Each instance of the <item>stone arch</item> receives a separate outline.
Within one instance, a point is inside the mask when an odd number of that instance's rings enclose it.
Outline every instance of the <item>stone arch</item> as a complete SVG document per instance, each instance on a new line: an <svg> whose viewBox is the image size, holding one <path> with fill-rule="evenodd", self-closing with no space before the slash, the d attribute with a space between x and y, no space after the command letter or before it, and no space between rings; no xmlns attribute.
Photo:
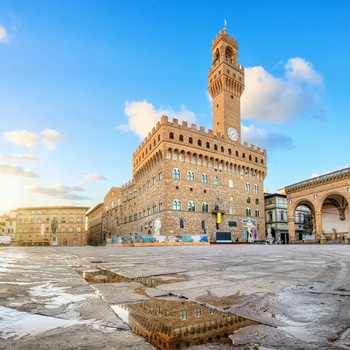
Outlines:
<svg viewBox="0 0 350 350"><path fill-rule="evenodd" d="M341 194L336 192L327 193L327 194L320 198L321 207L320 210L322 217L322 230L327 240L343 239L344 235L348 233L350 224L349 203L346 197Z"/></svg>

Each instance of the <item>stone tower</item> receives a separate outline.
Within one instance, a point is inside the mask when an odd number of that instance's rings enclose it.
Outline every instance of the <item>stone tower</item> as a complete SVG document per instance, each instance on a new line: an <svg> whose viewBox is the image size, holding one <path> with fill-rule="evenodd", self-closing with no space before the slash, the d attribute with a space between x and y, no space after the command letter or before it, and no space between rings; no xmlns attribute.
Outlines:
<svg viewBox="0 0 350 350"><path fill-rule="evenodd" d="M238 42L226 32L224 27L212 42L212 66L208 73L208 89L210 94L213 99L213 128L214 134L219 133L223 136L226 136L239 144L241 143L241 131L240 98L244 90L244 67L238 64Z"/></svg>

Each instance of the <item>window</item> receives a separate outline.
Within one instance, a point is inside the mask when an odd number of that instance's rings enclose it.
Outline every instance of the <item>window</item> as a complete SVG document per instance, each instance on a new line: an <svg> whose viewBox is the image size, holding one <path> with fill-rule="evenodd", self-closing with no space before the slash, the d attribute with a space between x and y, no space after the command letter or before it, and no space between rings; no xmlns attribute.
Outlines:
<svg viewBox="0 0 350 350"><path fill-rule="evenodd" d="M260 212L257 208L255 211L255 215L256 217L260 217Z"/></svg>
<svg viewBox="0 0 350 350"><path fill-rule="evenodd" d="M233 180L231 179L229 179L229 187L232 188L233 188Z"/></svg>
<svg viewBox="0 0 350 350"><path fill-rule="evenodd" d="M66 222L66 218L61 218L61 223L65 223Z"/></svg>
<svg viewBox="0 0 350 350"><path fill-rule="evenodd" d="M180 310L180 320L186 320L187 318L187 311L186 310L182 310L181 312Z"/></svg>
<svg viewBox="0 0 350 350"><path fill-rule="evenodd" d="M269 223L271 221L273 221L273 215L272 211L269 211L268 214L268 219Z"/></svg>
<svg viewBox="0 0 350 350"><path fill-rule="evenodd" d="M65 228L63 226L61 229L61 232L65 232Z"/></svg>
<svg viewBox="0 0 350 350"><path fill-rule="evenodd" d="M69 233L73 232L73 228L71 227L69 227L68 232L71 232Z"/></svg>
<svg viewBox="0 0 350 350"><path fill-rule="evenodd" d="M198 140L197 142L198 146L201 146L202 144L201 140Z"/></svg>
<svg viewBox="0 0 350 350"><path fill-rule="evenodd" d="M152 185L154 185L156 181L156 177L154 175L152 178ZM136 189L134 192L134 197L136 197Z"/></svg>
<svg viewBox="0 0 350 350"><path fill-rule="evenodd" d="M214 145L214 150L217 151L218 149L218 147L215 143Z"/></svg>
<svg viewBox="0 0 350 350"><path fill-rule="evenodd" d="M251 209L250 208L246 208L246 215L247 217L251 217Z"/></svg>
<svg viewBox="0 0 350 350"><path fill-rule="evenodd" d="M69 220L70 223L74 222L74 221L73 217L70 217Z"/></svg>
<svg viewBox="0 0 350 350"><path fill-rule="evenodd" d="M188 204L188 211L195 211L195 203L193 201L189 201Z"/></svg>
<svg viewBox="0 0 350 350"><path fill-rule="evenodd" d="M259 204L259 199L256 199L255 202L255 204Z"/></svg>
<svg viewBox="0 0 350 350"><path fill-rule="evenodd" d="M183 135L179 135L179 141L183 141Z"/></svg>
<svg viewBox="0 0 350 350"><path fill-rule="evenodd" d="M184 227L184 221L185 220L181 219L179 221L179 226L182 230Z"/></svg>
<svg viewBox="0 0 350 350"><path fill-rule="evenodd" d="M80 223L82 222L82 219L81 218L77 218L77 222Z"/></svg>
<svg viewBox="0 0 350 350"><path fill-rule="evenodd" d="M187 176L187 180L190 181L194 181L194 172L192 171L188 171Z"/></svg>
<svg viewBox="0 0 350 350"><path fill-rule="evenodd" d="M234 208L232 207L230 207L229 212L232 216L234 213Z"/></svg>
<svg viewBox="0 0 350 350"><path fill-rule="evenodd" d="M176 179L180 179L180 170L176 168L174 168L173 171L173 178Z"/></svg>
<svg viewBox="0 0 350 350"><path fill-rule="evenodd" d="M193 144L193 140L192 137L189 137L189 144Z"/></svg>
<svg viewBox="0 0 350 350"><path fill-rule="evenodd" d="M218 177L214 177L214 185L218 185L219 184L219 180Z"/></svg>
<svg viewBox="0 0 350 350"><path fill-rule="evenodd" d="M174 200L173 203L173 210L181 210L181 201L179 200Z"/></svg>
<svg viewBox="0 0 350 350"><path fill-rule="evenodd" d="M39 217L37 220L36 218L36 223L39 224L41 223L41 219Z"/></svg>
<svg viewBox="0 0 350 350"><path fill-rule="evenodd" d="M246 191L250 191L250 184L248 183L245 184L245 189Z"/></svg>
<svg viewBox="0 0 350 350"><path fill-rule="evenodd" d="M152 211L154 213L156 213L156 204L153 204Z"/></svg>
<svg viewBox="0 0 350 350"><path fill-rule="evenodd" d="M246 202L249 203L250 203L250 197L247 197Z"/></svg>
<svg viewBox="0 0 350 350"><path fill-rule="evenodd" d="M158 180L161 180L162 178L162 171L159 171L158 176Z"/></svg>
<svg viewBox="0 0 350 350"><path fill-rule="evenodd" d="M259 186L255 184L254 187L254 192L257 193L259 192Z"/></svg>
<svg viewBox="0 0 350 350"><path fill-rule="evenodd" d="M284 212L282 211L281 210L280 215L281 221L284 221Z"/></svg>
<svg viewBox="0 0 350 350"><path fill-rule="evenodd" d="M204 203L206 202L202 203L202 212L208 212L209 211L209 207L208 203Z"/></svg>
<svg viewBox="0 0 350 350"><path fill-rule="evenodd" d="M200 317L201 315L201 308L195 308L194 311L194 316L196 317Z"/></svg>
<svg viewBox="0 0 350 350"><path fill-rule="evenodd" d="M169 133L169 137L170 139L174 139L174 133L170 132L172 133Z"/></svg>
<svg viewBox="0 0 350 350"><path fill-rule="evenodd" d="M162 203L163 202L159 202L159 206L158 204L159 208L159 211L162 211L163 210Z"/></svg>
<svg viewBox="0 0 350 350"><path fill-rule="evenodd" d="M210 149L210 143L208 142L206 142L206 148Z"/></svg>
<svg viewBox="0 0 350 350"><path fill-rule="evenodd" d="M204 173L202 174L201 175L201 182L204 183L208 183L208 176Z"/></svg>

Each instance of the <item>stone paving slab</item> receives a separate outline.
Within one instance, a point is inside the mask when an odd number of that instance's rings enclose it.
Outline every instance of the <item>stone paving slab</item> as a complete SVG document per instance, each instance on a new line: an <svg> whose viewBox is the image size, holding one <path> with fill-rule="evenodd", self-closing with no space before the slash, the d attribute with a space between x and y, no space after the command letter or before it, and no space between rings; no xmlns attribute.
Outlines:
<svg viewBox="0 0 350 350"><path fill-rule="evenodd" d="M12 315L6 322L7 330L22 311L29 317L39 316L73 323L62 327L33 329L17 335L15 328L11 336L1 326L7 316L0 317L0 345L0 349L153 349L144 339L130 331L130 327L117 316L111 308L112 304L155 298L167 292L177 296L209 305L262 323L264 325L247 327L229 336L237 349L303 349L307 350L326 349L350 349L350 246L340 245L292 245L260 246L217 245L213 246L149 247L124 248L120 247L0 247L0 303L3 312ZM101 269L113 271L129 278L151 278L161 282L152 288L137 282L110 283L94 285L87 282L77 273L78 269L95 271ZM200 345L197 349L226 349L226 345Z"/></svg>

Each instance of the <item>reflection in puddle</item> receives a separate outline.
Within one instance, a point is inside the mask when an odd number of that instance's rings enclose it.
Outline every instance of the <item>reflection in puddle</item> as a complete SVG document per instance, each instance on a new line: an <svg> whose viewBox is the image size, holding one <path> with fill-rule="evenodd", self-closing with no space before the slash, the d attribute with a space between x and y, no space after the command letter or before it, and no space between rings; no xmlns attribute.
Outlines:
<svg viewBox="0 0 350 350"><path fill-rule="evenodd" d="M314 335L305 327L307 325L304 323L292 321L288 319L283 318L279 318L284 322L288 324L288 326L280 326L277 328L293 335L298 338L306 342L314 342L322 340L318 337Z"/></svg>
<svg viewBox="0 0 350 350"><path fill-rule="evenodd" d="M103 269L98 269L86 270L76 269L77 273L83 277L87 282L91 284L100 283L109 283L138 282L148 287L152 287L154 288L160 285L183 281L187 278L185 275L173 274L164 276L154 277L156 276L148 277L140 277L134 278L126 277L109 270Z"/></svg>
<svg viewBox="0 0 350 350"><path fill-rule="evenodd" d="M120 306L115 305L111 307L124 321L128 323L133 332L142 336L150 343L158 349L185 349L191 346L210 343L223 343L232 344L229 335L244 327L259 324L256 322L233 314L227 313L192 302L169 299L153 299L152 301L133 304L127 304Z"/></svg>
<svg viewBox="0 0 350 350"><path fill-rule="evenodd" d="M66 326L70 326L78 323L78 321L61 319L53 317L44 316L26 313L27 312L22 312L9 308L0 306L0 339L17 338L33 332L42 331L52 329L57 327Z"/></svg>

